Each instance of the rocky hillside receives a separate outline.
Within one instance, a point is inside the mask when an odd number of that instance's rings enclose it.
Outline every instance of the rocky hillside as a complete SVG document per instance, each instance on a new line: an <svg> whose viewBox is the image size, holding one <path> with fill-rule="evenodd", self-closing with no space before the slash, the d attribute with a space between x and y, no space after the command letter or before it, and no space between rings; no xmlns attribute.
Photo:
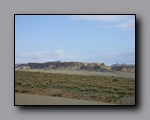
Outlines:
<svg viewBox="0 0 150 120"><path fill-rule="evenodd" d="M107 67L103 62L102 64L96 63L92 63L76 62L48 62L46 63L28 63L28 66L32 69L40 69L51 70L49 69L58 70L80 70L95 71L103 71L101 72L111 71L111 69L108 65Z"/></svg>
<svg viewBox="0 0 150 120"><path fill-rule="evenodd" d="M122 64L122 65L115 64L111 66L108 66L103 63L93 63L77 62L65 62L55 61L53 62L40 63L36 63L20 64L19 67L23 69L25 69L21 66L26 66L26 68L31 69L37 69L52 70L80 70L93 71L108 72L120 71L125 72L135 72L135 67L134 65L130 66L132 65L126 65Z"/></svg>
<svg viewBox="0 0 150 120"><path fill-rule="evenodd" d="M135 70L135 65L131 65L123 64L115 64L111 66L111 70L117 71L128 72L133 72L134 74Z"/></svg>

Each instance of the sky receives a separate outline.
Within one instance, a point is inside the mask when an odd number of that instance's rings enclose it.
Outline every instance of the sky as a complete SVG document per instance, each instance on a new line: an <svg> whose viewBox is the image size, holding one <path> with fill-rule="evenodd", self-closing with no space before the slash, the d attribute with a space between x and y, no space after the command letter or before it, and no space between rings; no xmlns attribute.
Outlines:
<svg viewBox="0 0 150 120"><path fill-rule="evenodd" d="M45 62L56 61L58 60L64 62L76 61L77 62L93 62L104 63L110 65L117 63L135 64L135 15L15 15L15 64L20 63L37 62L41 62L41 63Z"/></svg>

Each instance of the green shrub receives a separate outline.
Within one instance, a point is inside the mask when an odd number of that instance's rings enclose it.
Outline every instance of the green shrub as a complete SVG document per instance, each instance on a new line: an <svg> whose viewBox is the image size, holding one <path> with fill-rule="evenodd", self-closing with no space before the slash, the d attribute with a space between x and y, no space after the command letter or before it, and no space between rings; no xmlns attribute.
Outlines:
<svg viewBox="0 0 150 120"><path fill-rule="evenodd" d="M23 85L20 83L15 83L15 85Z"/></svg>
<svg viewBox="0 0 150 120"><path fill-rule="evenodd" d="M62 97L62 93L56 93L51 96L58 97Z"/></svg>
<svg viewBox="0 0 150 120"><path fill-rule="evenodd" d="M118 80L116 78L112 80L114 82L118 82Z"/></svg>

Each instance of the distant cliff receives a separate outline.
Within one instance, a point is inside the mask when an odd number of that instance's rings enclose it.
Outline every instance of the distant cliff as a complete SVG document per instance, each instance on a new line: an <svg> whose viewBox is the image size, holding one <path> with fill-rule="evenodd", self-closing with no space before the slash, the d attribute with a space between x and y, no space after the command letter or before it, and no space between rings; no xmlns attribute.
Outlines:
<svg viewBox="0 0 150 120"><path fill-rule="evenodd" d="M108 66L103 63L93 63L77 62L65 62L55 61L53 62L37 63L36 63L20 64L18 67L22 68L22 66L28 66L28 68L33 69L37 69L52 70L80 70L93 71L108 72L120 71L125 72L135 72L135 66L133 65L119 64L115 64L111 66Z"/></svg>
<svg viewBox="0 0 150 120"><path fill-rule="evenodd" d="M135 72L135 65L130 65L124 64L120 64L116 63L118 64L113 64L111 67L112 70L116 71L129 72Z"/></svg>
<svg viewBox="0 0 150 120"><path fill-rule="evenodd" d="M28 66L32 69L43 69L47 70L51 69L58 70L80 70L95 71L100 71L104 72L107 71L111 71L111 68L110 67L105 65L106 64L92 63L76 62L49 62L45 63L28 63Z"/></svg>

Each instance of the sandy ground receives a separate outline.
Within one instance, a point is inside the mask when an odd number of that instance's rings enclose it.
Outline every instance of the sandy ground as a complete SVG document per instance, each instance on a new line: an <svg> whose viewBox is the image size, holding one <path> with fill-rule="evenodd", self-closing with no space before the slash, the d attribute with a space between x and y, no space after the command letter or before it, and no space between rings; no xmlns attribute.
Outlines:
<svg viewBox="0 0 150 120"><path fill-rule="evenodd" d="M91 71L77 70L50 70L36 69L30 69L30 72L37 72L52 73L57 73L66 74L70 74L85 75L96 75L107 76L122 77L131 78L135 78L135 73L129 73L116 71L114 72L99 72ZM15 69L15 70L19 70L20 69L16 68ZM25 70L20 70L21 71L27 71Z"/></svg>
<svg viewBox="0 0 150 120"><path fill-rule="evenodd" d="M70 99L66 98L52 97L48 96L34 95L25 94L15 93L15 105L114 105L116 104L108 103L100 102L90 101L84 100Z"/></svg>

